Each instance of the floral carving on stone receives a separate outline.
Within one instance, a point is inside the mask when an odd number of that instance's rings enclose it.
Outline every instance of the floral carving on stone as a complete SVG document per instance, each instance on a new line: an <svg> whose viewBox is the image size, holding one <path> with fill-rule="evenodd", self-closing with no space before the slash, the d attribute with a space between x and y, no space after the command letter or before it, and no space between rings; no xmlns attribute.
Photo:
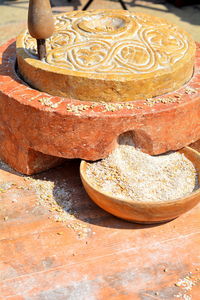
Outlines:
<svg viewBox="0 0 200 300"><path fill-rule="evenodd" d="M113 13L104 11L94 12L89 11L87 12L73 12L55 16L55 32L47 41L47 54L46 63L53 66L79 72L80 71L96 73L127 74L141 74L155 72L162 69L169 69L170 66L181 60L187 52L189 45L189 37L175 26L162 19L142 14L136 14L127 12ZM24 45L27 52L32 55L36 56L36 42L27 31L24 37Z"/></svg>

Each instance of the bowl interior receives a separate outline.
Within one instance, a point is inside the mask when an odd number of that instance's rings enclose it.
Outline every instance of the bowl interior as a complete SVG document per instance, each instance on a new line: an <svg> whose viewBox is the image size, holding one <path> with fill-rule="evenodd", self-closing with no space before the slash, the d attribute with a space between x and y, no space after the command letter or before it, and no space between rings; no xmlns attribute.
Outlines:
<svg viewBox="0 0 200 300"><path fill-rule="evenodd" d="M140 201L132 199L126 199L118 198L110 194L104 192L96 187L91 183L86 175L87 164L85 161L81 161L80 168L80 173L83 183L86 182L89 187L101 195L106 197L115 199L120 202L124 202L131 203L131 204L140 202L142 206L142 204ZM198 180L200 184L200 153L193 149L189 147L182 148L184 149L179 150L179 152L184 154L193 164L195 166L198 176ZM184 197L178 199L167 201L162 202L162 201L151 202L145 201L144 205L149 205L153 206L159 203L170 204L176 203L179 201L184 201L184 199L188 199L188 197L195 196L195 195L200 193L200 189L199 188L194 191L188 195Z"/></svg>

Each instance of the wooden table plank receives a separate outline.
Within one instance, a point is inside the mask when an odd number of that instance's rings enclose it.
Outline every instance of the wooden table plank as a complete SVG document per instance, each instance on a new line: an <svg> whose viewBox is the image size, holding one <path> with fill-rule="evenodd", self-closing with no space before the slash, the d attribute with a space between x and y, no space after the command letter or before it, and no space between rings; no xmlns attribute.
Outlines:
<svg viewBox="0 0 200 300"><path fill-rule="evenodd" d="M159 299L198 299L200 291L200 205L173 221L159 225L146 226L130 223L113 217L96 206L88 197L82 187L79 176L79 161L67 161L64 165L36 176L41 182L54 182L53 191L55 198L59 196L59 188L71 193L69 200L77 217L63 222L55 222L54 213L43 202L38 202L37 190L33 187L32 180L28 180L24 177L5 170L5 165L0 170L0 186L5 185L5 191L0 193L1 205L0 217L1 221L0 234L1 239L0 246L1 265L0 270L0 295L5 299L19 300L24 299L38 300L65 299L75 300L118 299L122 300L137 299L144 300Z"/></svg>

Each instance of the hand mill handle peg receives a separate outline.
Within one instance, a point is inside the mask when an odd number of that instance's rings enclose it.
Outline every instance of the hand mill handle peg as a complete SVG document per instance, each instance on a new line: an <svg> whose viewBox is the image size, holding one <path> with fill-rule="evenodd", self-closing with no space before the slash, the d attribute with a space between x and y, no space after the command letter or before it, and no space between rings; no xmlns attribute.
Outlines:
<svg viewBox="0 0 200 300"><path fill-rule="evenodd" d="M44 60L46 56L46 50L45 39L49 38L53 33L54 29L54 21L50 4L49 0L30 0L29 2L28 19L28 27L30 35L34 38L37 39L37 46L38 56L40 60Z"/></svg>

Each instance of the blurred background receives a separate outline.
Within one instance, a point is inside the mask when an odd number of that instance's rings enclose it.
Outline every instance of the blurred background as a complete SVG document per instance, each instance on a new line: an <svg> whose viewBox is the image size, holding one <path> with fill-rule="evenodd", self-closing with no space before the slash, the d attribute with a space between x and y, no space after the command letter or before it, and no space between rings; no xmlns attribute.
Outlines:
<svg viewBox="0 0 200 300"><path fill-rule="evenodd" d="M129 11L142 12L151 14L157 16L163 17L174 23L175 23L183 28L191 34L195 40L200 42L200 0L167 0L169 1L161 0L125 0L121 4L122 0L90 0L91 3L88 9L96 9L100 8L111 9L122 9L122 6L126 6ZM5 41L18 35L26 27L28 7L28 0L0 0L0 44L4 43ZM52 9L54 14L69 11L86 8L88 0L51 0Z"/></svg>

